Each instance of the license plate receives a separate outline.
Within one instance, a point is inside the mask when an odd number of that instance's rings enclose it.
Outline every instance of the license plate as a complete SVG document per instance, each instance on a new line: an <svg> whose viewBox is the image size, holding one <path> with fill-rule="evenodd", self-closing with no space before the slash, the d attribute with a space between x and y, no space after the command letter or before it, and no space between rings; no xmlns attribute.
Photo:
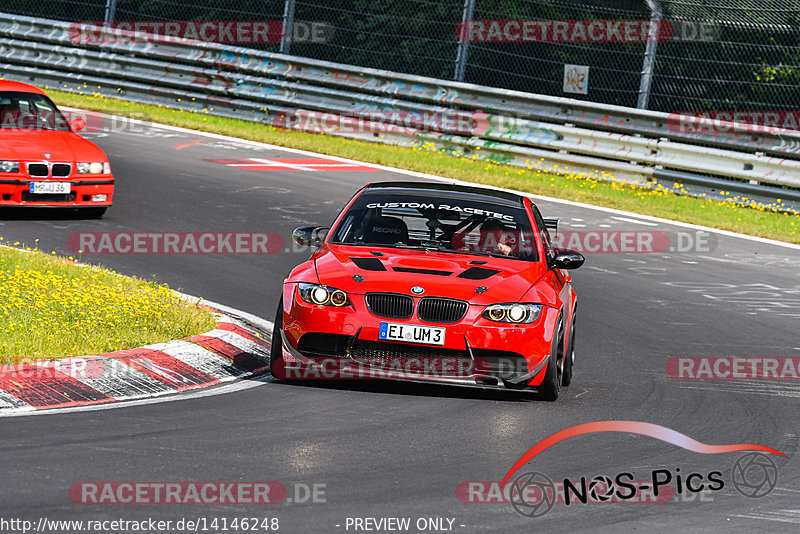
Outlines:
<svg viewBox="0 0 800 534"><path fill-rule="evenodd" d="M29 192L35 194L69 194L71 191L71 184L63 182L32 182L30 185Z"/></svg>
<svg viewBox="0 0 800 534"><path fill-rule="evenodd" d="M444 345L445 341L445 328L416 325L381 322L379 338L381 339L435 345Z"/></svg>

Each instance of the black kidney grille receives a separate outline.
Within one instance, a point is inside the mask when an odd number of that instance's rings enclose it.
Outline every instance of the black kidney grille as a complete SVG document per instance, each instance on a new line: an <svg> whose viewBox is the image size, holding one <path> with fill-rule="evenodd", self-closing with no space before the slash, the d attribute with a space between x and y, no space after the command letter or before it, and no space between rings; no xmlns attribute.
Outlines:
<svg viewBox="0 0 800 534"><path fill-rule="evenodd" d="M35 177L48 177L48 166L45 164L37 163L33 163L28 165L28 171L30 176Z"/></svg>
<svg viewBox="0 0 800 534"><path fill-rule="evenodd" d="M413 300L410 296L385 293L370 293L366 295L366 303L369 310L375 315L388 318L401 319L407 319L411 317L413 313Z"/></svg>
<svg viewBox="0 0 800 534"><path fill-rule="evenodd" d="M57 163L52 165L52 177L66 177L70 175L71 171L71 164Z"/></svg>
<svg viewBox="0 0 800 534"><path fill-rule="evenodd" d="M468 303L463 301L451 299L426 297L421 299L418 309L418 313L419 319L427 322L442 323L452 323L460 321L465 315L468 309Z"/></svg>

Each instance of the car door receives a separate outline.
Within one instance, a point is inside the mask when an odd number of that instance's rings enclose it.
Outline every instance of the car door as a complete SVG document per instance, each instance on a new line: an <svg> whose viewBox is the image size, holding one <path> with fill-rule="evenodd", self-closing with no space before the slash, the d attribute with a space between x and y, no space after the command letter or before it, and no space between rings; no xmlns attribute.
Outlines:
<svg viewBox="0 0 800 534"><path fill-rule="evenodd" d="M549 269L545 276L548 282L559 295L559 299L562 304L562 313L563 323L566 329L571 323L571 313L570 304L572 301L572 288L570 282L571 278L566 270L556 268L553 263L555 257L557 252L552 243L551 237L540 212L538 208L535 204L531 203L531 209L534 219L535 225L540 237L544 251L545 259Z"/></svg>

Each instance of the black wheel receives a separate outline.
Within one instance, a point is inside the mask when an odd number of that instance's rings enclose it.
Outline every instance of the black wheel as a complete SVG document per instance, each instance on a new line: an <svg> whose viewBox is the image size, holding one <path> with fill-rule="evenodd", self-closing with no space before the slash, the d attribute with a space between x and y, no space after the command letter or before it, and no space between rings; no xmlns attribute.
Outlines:
<svg viewBox="0 0 800 534"><path fill-rule="evenodd" d="M567 344L567 351L565 355L564 370L562 381L562 386L568 386L572 381L575 356L575 338L576 316L576 310L573 310L573 317L570 331L569 340Z"/></svg>
<svg viewBox="0 0 800 534"><path fill-rule="evenodd" d="M281 333L283 317L283 308L282 297L279 302L274 322L274 325L271 337L270 362L270 371L273 376L280 379L284 373L284 365L276 365L282 361L282 348ZM279 376L276 376L276 372Z"/></svg>
<svg viewBox="0 0 800 534"><path fill-rule="evenodd" d="M97 219L102 218L106 211L108 207L95 207L91 208L82 208L78 210L78 215L82 218L93 219Z"/></svg>
<svg viewBox="0 0 800 534"><path fill-rule="evenodd" d="M542 383L538 388L538 398L542 400L555 401L558 397L561 391L564 369L564 334L563 319L559 317L556 327L555 333L552 344L550 357L547 364L546 374Z"/></svg>

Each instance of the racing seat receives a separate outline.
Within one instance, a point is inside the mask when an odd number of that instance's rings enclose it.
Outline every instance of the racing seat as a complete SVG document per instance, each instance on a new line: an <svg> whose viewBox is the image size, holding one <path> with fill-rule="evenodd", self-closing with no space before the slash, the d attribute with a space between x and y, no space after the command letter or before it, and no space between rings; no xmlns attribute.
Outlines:
<svg viewBox="0 0 800 534"><path fill-rule="evenodd" d="M370 243L383 244L408 243L408 229L406 223L400 218L384 216L377 216L367 220L362 233L364 242Z"/></svg>

